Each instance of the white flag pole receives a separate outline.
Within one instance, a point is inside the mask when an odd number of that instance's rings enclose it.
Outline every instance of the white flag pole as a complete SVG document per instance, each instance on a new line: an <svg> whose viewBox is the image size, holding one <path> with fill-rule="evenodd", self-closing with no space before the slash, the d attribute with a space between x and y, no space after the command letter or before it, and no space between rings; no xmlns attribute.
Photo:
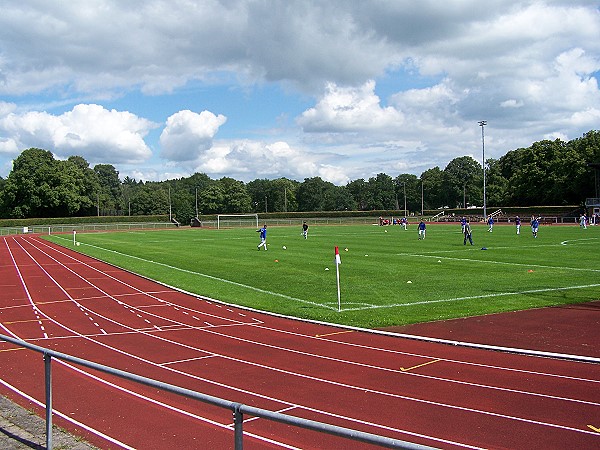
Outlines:
<svg viewBox="0 0 600 450"><path fill-rule="evenodd" d="M341 261L338 248L336 245L335 250L335 254L336 272L337 290L338 308L338 312L341 312L341 300L340 287L339 266L341 263Z"/></svg>

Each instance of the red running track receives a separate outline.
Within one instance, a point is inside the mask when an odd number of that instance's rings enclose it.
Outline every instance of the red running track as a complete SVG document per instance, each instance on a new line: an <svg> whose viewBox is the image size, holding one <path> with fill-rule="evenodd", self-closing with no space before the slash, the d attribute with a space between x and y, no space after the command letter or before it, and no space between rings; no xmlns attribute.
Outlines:
<svg viewBox="0 0 600 450"><path fill-rule="evenodd" d="M0 239L0 331L41 346L226 399L279 412L441 448L600 448L600 365L450 346L274 317L185 294L30 235ZM66 418L55 421L103 448L232 448L233 442L231 412L89 371L54 363L54 408ZM362 448L366 445L254 418L245 418L246 448ZM43 402L43 363L39 354L0 342L0 392L28 406L17 390Z"/></svg>

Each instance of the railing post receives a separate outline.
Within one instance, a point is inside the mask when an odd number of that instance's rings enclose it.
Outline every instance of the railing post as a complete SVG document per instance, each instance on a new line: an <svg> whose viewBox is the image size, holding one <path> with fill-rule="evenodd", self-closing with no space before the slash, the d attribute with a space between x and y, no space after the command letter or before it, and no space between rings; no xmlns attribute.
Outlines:
<svg viewBox="0 0 600 450"><path fill-rule="evenodd" d="M235 450L243 450L243 415L240 409L242 405L236 403L233 410L234 426L234 430Z"/></svg>
<svg viewBox="0 0 600 450"><path fill-rule="evenodd" d="M50 354L44 353L45 379L46 411L46 450L52 450L53 446L52 437L52 381L51 362L51 358L52 358Z"/></svg>

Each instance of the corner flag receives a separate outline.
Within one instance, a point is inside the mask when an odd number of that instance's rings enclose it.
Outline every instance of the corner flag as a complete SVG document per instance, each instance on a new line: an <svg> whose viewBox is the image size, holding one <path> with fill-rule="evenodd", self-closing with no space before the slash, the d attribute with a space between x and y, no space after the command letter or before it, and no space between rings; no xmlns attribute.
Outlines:
<svg viewBox="0 0 600 450"><path fill-rule="evenodd" d="M336 274L337 288L338 308L338 312L342 311L341 310L341 300L340 291L339 270L339 266L341 263L341 258L340 258L338 246L336 246L335 249L335 254Z"/></svg>

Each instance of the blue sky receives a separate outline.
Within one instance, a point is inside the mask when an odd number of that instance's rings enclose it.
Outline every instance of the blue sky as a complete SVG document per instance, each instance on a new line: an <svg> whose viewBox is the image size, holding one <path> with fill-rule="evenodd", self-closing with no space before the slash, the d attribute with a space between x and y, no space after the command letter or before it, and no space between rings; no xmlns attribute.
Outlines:
<svg viewBox="0 0 600 450"><path fill-rule="evenodd" d="M42 1L4 2L0 16L0 177L8 176L13 159L29 146L51 150L58 159L80 154L91 164L113 164L121 175L145 181L177 178L201 172L213 178L230 177L245 181L285 177L298 180L318 176L339 185L383 172L393 177L401 173L419 174L435 165L443 169L452 158L469 155L481 161L481 131L477 121L486 119L486 157L498 158L507 152L543 139L574 139L600 125L600 13L594 2L579 0L512 1L362 0L222 0Z"/></svg>

